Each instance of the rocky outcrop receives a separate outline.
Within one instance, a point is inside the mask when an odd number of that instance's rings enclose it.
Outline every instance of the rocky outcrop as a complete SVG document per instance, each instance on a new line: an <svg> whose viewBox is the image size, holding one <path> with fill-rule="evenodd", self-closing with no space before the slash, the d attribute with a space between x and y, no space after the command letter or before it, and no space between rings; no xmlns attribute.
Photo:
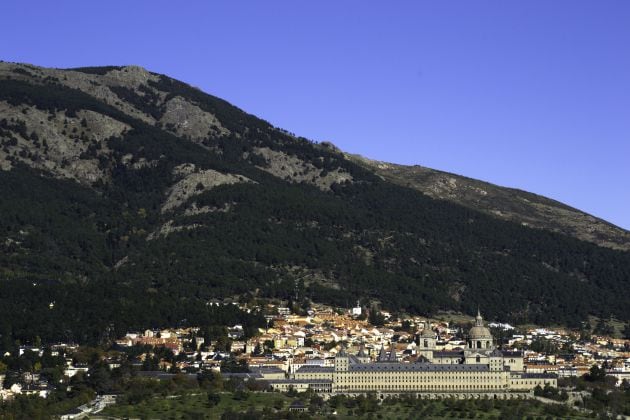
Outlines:
<svg viewBox="0 0 630 420"><path fill-rule="evenodd" d="M222 126L220 122L214 115L204 111L197 106L185 100L181 96L177 96L165 102L165 108L164 113L159 122L168 130L179 136L190 138L192 140L197 141L211 136L212 137L228 135L229 131Z"/></svg>
<svg viewBox="0 0 630 420"><path fill-rule="evenodd" d="M140 81L157 80L158 76L136 66L125 67L120 70L113 70L103 75L57 69L36 67L22 64L6 63L0 63L0 78L7 78L27 81L31 83L44 83L44 80L49 80L67 87L79 90L89 94L128 115L151 124L155 122L153 118L120 97L110 89L110 86L121 86L135 89Z"/></svg>
<svg viewBox="0 0 630 420"><path fill-rule="evenodd" d="M205 170L200 170L192 164L184 164L177 167L173 170L174 175L182 177L179 181L174 184L167 192L167 197L161 209L162 213L170 211L180 206L193 197L220 185L247 182L252 182L251 180L241 175L231 174L225 174L211 169Z"/></svg>
<svg viewBox="0 0 630 420"><path fill-rule="evenodd" d="M203 226L199 224L181 225L175 225L173 220L169 220L165 223L157 230L148 234L146 240L151 241L157 239L161 237L166 237L173 233L187 230L191 230L196 229Z"/></svg>
<svg viewBox="0 0 630 420"><path fill-rule="evenodd" d="M332 171L328 171L319 168L294 156L278 151L267 148L255 148L254 152L265 159L266 165L259 168L277 177L293 183L306 183L311 184L325 191L329 190L334 183L352 182L353 179L352 175L338 168Z"/></svg>
<svg viewBox="0 0 630 420"><path fill-rule="evenodd" d="M91 183L108 177L107 171L99 167L99 156L108 154L107 140L112 137L121 135L129 126L114 119L92 111L81 110L73 117L68 117L64 111L46 112L30 106L14 106L0 100L0 114L8 127L13 139L3 137L0 152L0 168L7 170L18 162L40 169L46 170L58 177L74 179L83 183Z"/></svg>
<svg viewBox="0 0 630 420"><path fill-rule="evenodd" d="M207 206L203 206L199 207L197 203L193 202L191 205L184 210L184 216L193 216L201 214L214 213L224 213L230 211L234 204L235 203L227 203L221 207Z"/></svg>

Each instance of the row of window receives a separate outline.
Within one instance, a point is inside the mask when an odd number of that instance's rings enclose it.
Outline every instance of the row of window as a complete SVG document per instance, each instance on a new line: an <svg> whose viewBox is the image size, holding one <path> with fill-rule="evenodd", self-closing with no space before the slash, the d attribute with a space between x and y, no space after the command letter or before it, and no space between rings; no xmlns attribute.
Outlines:
<svg viewBox="0 0 630 420"><path fill-rule="evenodd" d="M420 383L424 382L447 381L473 382L477 383L482 382L495 382L501 379L495 376L489 377L458 377L460 376L452 377L412 377L406 376L395 378L379 377L352 376L344 379L347 382L372 382L376 380L386 381L409 382L413 382Z"/></svg>
<svg viewBox="0 0 630 420"><path fill-rule="evenodd" d="M473 376L454 373L444 373L436 375L416 374L412 376L407 372L403 372L403 374L397 373L393 373L389 375L384 375L382 374L374 376L370 375L338 375L337 380L348 380L352 381L361 380L367 381L382 380L389 381L393 380L414 381L418 382L431 381L447 381L451 380L478 381L498 380L503 376L496 372L487 375Z"/></svg>
<svg viewBox="0 0 630 420"><path fill-rule="evenodd" d="M386 385L371 384L369 385L339 385L335 387L339 390L420 390L424 391L431 390L445 390L454 391L458 390L473 391L499 389L507 388L507 385L503 384L487 385L427 385L421 386L392 384Z"/></svg>

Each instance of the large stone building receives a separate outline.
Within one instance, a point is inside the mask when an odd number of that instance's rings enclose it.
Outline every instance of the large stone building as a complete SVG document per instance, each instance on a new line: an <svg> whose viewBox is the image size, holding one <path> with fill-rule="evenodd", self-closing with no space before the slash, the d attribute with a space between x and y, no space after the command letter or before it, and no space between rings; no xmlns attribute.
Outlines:
<svg viewBox="0 0 630 420"><path fill-rule="evenodd" d="M464 349L448 351L436 351L436 334L426 326L419 336L418 359L412 363L405 363L398 360L394 349L387 352L383 346L377 359L373 362L362 350L357 355L351 355L342 350L335 358L335 367L303 366L295 372L292 379L271 382L274 388L280 390L294 389L298 391L303 391L309 388L321 393L346 394L378 393L382 395L389 394L409 393L438 395L471 396L482 394L490 394L494 396L516 392L531 391L538 385L543 387L547 384L557 387L557 376L550 374L530 374L523 372L523 358L521 352L505 352L497 349L490 331L484 324L482 317L478 314L471 329Z"/></svg>

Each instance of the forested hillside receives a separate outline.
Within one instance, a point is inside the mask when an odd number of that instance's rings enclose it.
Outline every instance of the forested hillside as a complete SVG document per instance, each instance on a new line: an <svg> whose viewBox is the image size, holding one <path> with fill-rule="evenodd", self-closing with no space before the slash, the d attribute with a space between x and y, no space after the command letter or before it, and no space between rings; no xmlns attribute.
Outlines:
<svg viewBox="0 0 630 420"><path fill-rule="evenodd" d="M616 226L608 222L554 200L529 192L517 189L502 187L486 182L417 165L408 166L370 160L358 155L345 154L346 157L368 168L389 181L418 190L434 198L443 199L475 209L500 219L513 221L520 224L558 232L603 246L621 250L630 251L630 232Z"/></svg>
<svg viewBox="0 0 630 420"><path fill-rule="evenodd" d="M203 325L241 322L251 326L262 325L262 318L229 308L206 306L212 298L235 297L245 301L257 298L293 298L298 284L298 298L346 306L360 298L395 311L430 314L442 309L471 313L480 305L488 317L516 322L563 323L576 327L588 314L630 320L630 253L601 247L561 234L500 220L470 208L429 197L414 189L387 181L333 149L294 136L182 82L135 67L111 67L58 70L0 62L0 332L3 340L58 340L99 341L133 328L185 324Z"/></svg>

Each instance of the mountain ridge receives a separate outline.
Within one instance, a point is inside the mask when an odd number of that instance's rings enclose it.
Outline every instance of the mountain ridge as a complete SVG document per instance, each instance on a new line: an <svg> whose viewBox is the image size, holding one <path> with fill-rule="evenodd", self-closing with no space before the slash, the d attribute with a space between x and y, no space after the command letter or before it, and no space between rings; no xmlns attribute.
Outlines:
<svg viewBox="0 0 630 420"><path fill-rule="evenodd" d="M404 165L375 160L356 154L344 153L347 158L372 169L386 179L418 190L434 198L443 199L476 209L504 220L511 220L528 226L555 231L606 247L623 250L630 250L630 231L603 219L589 214L552 198L517 188L503 186L457 174L418 165Z"/></svg>
<svg viewBox="0 0 630 420"><path fill-rule="evenodd" d="M182 82L134 66L60 70L0 62L0 250L0 335L14 339L75 337L80 341L98 341L106 331L151 326L209 322L208 300L231 296L253 304L260 299L289 299L300 305L310 300L344 306L359 300L398 311L429 314L445 309L473 313L480 304L489 316L511 321L559 322L576 326L589 315L630 319L627 283L630 278L630 253L601 247L551 230L532 229L447 200L435 199L348 158L333 147L300 138Z"/></svg>
<svg viewBox="0 0 630 420"><path fill-rule="evenodd" d="M622 250L630 250L630 232L607 221L567 205L554 199L519 189L499 186L485 181L418 165L404 165L365 158L361 155L344 152L329 142L323 142L324 147L340 154L351 161L359 164L390 181L416 189L434 198L448 200L484 212L500 219L514 221L523 225L555 231L604 246ZM55 72L70 72L108 75L110 81L118 82L117 94L125 94L120 89L131 86L140 86L148 81L157 81L160 75L149 71L138 65L85 67L62 69L51 69ZM220 132L225 130L215 118L198 112L198 110L175 98L169 105L168 118L161 117L166 125L178 119L172 114L188 114L187 128L179 127L175 133L179 135L192 135L192 139L200 137L202 128L207 125ZM32 70L39 68L27 64L15 63L18 68L25 67ZM156 123L147 115L141 117L145 122ZM132 107L122 107L120 111L131 112ZM72 86L83 86L76 82L68 84ZM191 87L202 94L200 89ZM142 115L136 112L134 116ZM268 155L268 150L262 153ZM108 96L101 94L101 98Z"/></svg>

